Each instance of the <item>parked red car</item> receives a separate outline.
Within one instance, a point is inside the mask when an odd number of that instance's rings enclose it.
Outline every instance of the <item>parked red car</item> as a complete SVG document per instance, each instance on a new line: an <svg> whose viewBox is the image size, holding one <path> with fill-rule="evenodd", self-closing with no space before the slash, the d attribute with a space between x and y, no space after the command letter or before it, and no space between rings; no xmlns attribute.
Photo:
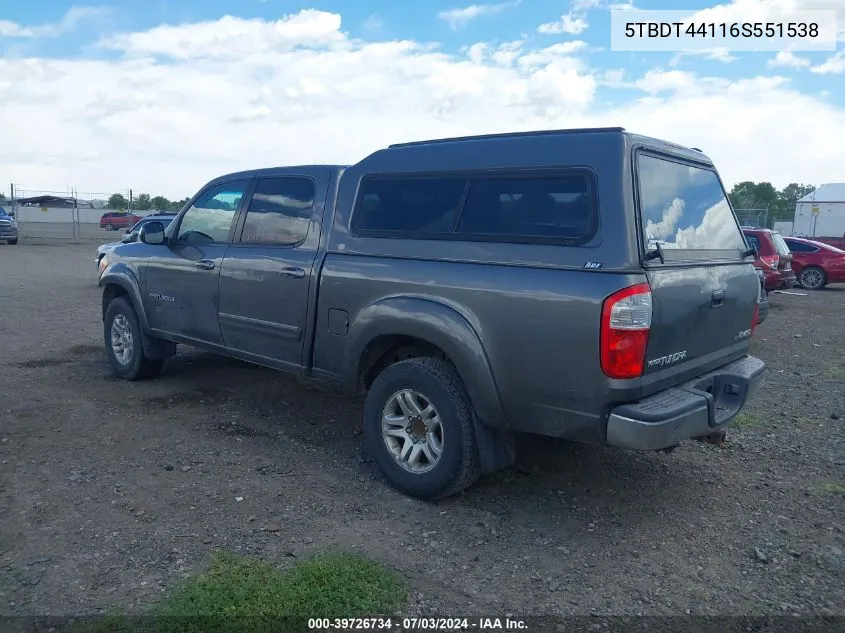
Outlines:
<svg viewBox="0 0 845 633"><path fill-rule="evenodd" d="M812 241L819 242L832 246L841 250L845 250L845 233L841 237L817 236L812 238Z"/></svg>
<svg viewBox="0 0 845 633"><path fill-rule="evenodd" d="M757 253L755 257L754 266L763 271L765 279L765 289L768 291L791 286L796 282L796 275L792 268L792 261L793 257L788 246L779 232L762 228L742 228L749 245L756 249Z"/></svg>
<svg viewBox="0 0 845 633"><path fill-rule="evenodd" d="M122 228L128 228L132 226L140 220L142 216L129 213L116 211L118 212L108 212L102 215L100 219L100 227L105 230L116 231Z"/></svg>
<svg viewBox="0 0 845 633"><path fill-rule="evenodd" d="M806 289L819 289L830 283L838 283L845 282L845 251L825 243L803 238L788 237L783 239L793 255L793 267L796 273L799 285Z"/></svg>

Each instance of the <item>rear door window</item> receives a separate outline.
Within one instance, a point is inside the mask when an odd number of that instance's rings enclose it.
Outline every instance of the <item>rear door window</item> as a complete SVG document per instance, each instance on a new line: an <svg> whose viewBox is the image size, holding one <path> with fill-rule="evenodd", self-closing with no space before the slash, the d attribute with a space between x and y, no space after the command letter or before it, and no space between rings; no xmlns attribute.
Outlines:
<svg viewBox="0 0 845 633"><path fill-rule="evenodd" d="M267 178L259 180L248 207L240 240L241 244L270 244L288 246L293 246L305 240L310 226L315 194L315 184L311 179L299 177L281 177L279 178Z"/></svg>
<svg viewBox="0 0 845 633"><path fill-rule="evenodd" d="M755 248L758 253L762 253L762 249L760 241L755 235L745 234L746 240L749 246Z"/></svg>
<svg viewBox="0 0 845 633"><path fill-rule="evenodd" d="M713 170L640 153L637 159L640 201L641 225L645 250L653 250L659 244L667 260L702 259L737 259L745 247L743 236L718 177Z"/></svg>

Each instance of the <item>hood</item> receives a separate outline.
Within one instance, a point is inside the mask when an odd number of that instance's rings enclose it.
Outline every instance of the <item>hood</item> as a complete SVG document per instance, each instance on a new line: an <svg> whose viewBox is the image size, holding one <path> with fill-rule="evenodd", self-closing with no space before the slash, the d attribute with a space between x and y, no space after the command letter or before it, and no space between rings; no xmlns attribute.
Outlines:
<svg viewBox="0 0 845 633"><path fill-rule="evenodd" d="M102 254L110 251L119 246L124 244L121 242L110 242L112 243L103 244L97 248L97 253Z"/></svg>

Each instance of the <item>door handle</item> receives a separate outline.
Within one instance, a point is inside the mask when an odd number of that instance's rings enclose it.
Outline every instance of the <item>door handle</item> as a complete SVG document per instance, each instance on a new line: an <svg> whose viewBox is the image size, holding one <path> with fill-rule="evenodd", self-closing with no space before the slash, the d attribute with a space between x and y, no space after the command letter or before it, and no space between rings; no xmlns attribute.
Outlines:
<svg viewBox="0 0 845 633"><path fill-rule="evenodd" d="M202 259L195 262L195 267L204 270L210 270L214 269L215 265L215 261L208 259Z"/></svg>
<svg viewBox="0 0 845 633"><path fill-rule="evenodd" d="M718 307L724 304L725 293L723 289L719 289L712 292L711 305L714 307Z"/></svg>
<svg viewBox="0 0 845 633"><path fill-rule="evenodd" d="M297 267L285 267L280 270L282 275L298 279L304 278L305 274L305 270L301 268Z"/></svg>

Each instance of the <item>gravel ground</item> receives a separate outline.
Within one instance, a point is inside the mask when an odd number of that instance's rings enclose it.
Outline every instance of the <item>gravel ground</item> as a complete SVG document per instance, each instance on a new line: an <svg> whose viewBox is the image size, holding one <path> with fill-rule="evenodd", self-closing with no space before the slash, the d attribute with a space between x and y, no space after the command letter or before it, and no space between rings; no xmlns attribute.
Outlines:
<svg viewBox="0 0 845 633"><path fill-rule="evenodd" d="M523 438L518 468L486 479L464 495L432 505L405 498L386 487L362 451L361 402L262 368L183 349L157 380L132 384L111 379L103 349L100 305L91 244L21 245L0 249L0 545L0 614L81 614L116 608L132 610L154 599L183 575L202 568L213 551L226 548L285 566L317 550L337 548L365 553L403 573L412 592L412 612L446 615L525 613L544 614L845 614L843 568L845 489L845 355L845 287L835 287L803 296L772 295L770 317L758 330L751 349L768 363L767 379L723 449L691 441L670 454L639 453Z"/></svg>

